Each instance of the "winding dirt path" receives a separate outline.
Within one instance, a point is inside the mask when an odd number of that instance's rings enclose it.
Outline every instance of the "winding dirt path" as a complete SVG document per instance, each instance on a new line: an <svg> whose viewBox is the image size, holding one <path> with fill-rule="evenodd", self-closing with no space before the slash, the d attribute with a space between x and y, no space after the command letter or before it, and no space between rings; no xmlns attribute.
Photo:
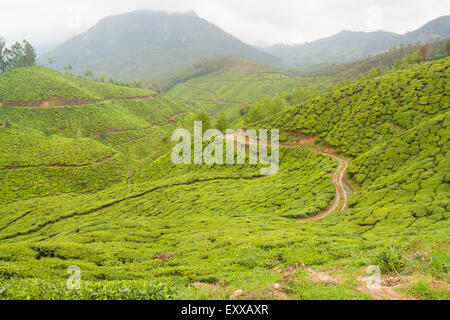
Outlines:
<svg viewBox="0 0 450 320"><path fill-rule="evenodd" d="M326 155L330 157L338 162L338 167L334 172L332 180L336 190L336 194L335 201L330 208L319 214L309 217L295 220L304 222L309 221L315 221L325 219L327 216L336 211L342 211L347 208L349 195L345 187L345 177L346 171L349 165L346 160L330 152L316 149L305 144L309 140L301 140L288 143L280 143L280 145L291 147L299 145L312 151ZM225 135L224 140L235 140L248 145L251 144L256 144L259 142L257 141L234 134L232 135Z"/></svg>
<svg viewBox="0 0 450 320"><path fill-rule="evenodd" d="M312 221L321 220L325 218L332 213L336 211L342 211L346 209L348 204L348 195L347 191L345 187L344 177L347 169L349 165L347 161L337 156L326 153L329 156L338 162L339 164L333 175L333 183L336 189L336 195L334 204L330 208L325 211L321 213L307 218L297 219L297 221ZM315 149L309 148L311 150Z"/></svg>

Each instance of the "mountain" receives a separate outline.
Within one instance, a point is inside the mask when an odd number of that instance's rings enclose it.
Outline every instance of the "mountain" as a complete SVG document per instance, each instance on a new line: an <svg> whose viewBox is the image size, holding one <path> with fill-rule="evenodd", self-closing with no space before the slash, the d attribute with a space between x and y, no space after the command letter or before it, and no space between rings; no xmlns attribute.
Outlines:
<svg viewBox="0 0 450 320"><path fill-rule="evenodd" d="M88 69L92 70L97 76L105 74L119 80L133 80L137 78L147 80L153 80L162 75L182 67L187 67L202 57L221 54L228 54L241 56L267 64L280 64L281 60L248 45L235 38L214 25L199 17L193 12L182 14L174 14L152 11L135 11L133 12L104 18L85 33L74 37L59 46L54 50L44 55L40 59L42 63L47 63L50 57L53 61L52 67L62 70L65 65L72 65L74 74L84 73Z"/></svg>
<svg viewBox="0 0 450 320"><path fill-rule="evenodd" d="M335 61L338 62L349 62L365 58L377 54L381 53L396 45L404 45L415 44L420 41L424 42L440 40L450 37L450 16L443 16L428 23L416 31L401 35L395 33L383 31L367 32L343 31L338 34L309 43L298 45L292 45L278 44L263 50L268 53L282 58L284 63L293 67L307 67L317 64Z"/></svg>
<svg viewBox="0 0 450 320"><path fill-rule="evenodd" d="M407 33L401 38L401 43L406 44L414 44L419 41L424 42L434 41L446 39L450 37L450 14L433 20L426 24L422 27L415 31Z"/></svg>
<svg viewBox="0 0 450 320"><path fill-rule="evenodd" d="M403 46L389 49L388 51L364 59L346 63L336 63L338 62L324 63L292 71L296 76L305 76L309 77L314 76L331 76L335 82L352 79L356 79L359 77L364 76L373 68L377 68L386 71L393 68L394 64L398 61L401 61L411 55L423 46L419 44L420 45L408 46ZM446 40L431 42L428 49L425 53L426 55L426 60L432 61L444 58L447 54L445 47L446 43Z"/></svg>
<svg viewBox="0 0 450 320"><path fill-rule="evenodd" d="M367 33L361 32L345 31L333 36L318 40L314 42L300 45L289 45L279 44L266 49L266 52L282 58L284 63L290 66L297 67L305 67L317 64L331 61L348 62L360 59L372 54L381 52L387 49L399 36L398 34L381 31Z"/></svg>

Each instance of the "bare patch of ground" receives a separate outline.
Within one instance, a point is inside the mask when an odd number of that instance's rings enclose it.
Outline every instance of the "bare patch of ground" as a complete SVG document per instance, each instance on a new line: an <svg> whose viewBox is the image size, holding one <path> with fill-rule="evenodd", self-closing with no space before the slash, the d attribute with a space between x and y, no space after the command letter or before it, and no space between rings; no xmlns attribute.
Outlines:
<svg viewBox="0 0 450 320"><path fill-rule="evenodd" d="M319 283L323 283L327 285L336 285L343 281L342 280L325 272L319 272L315 271L308 267L307 271L308 277L311 281Z"/></svg>
<svg viewBox="0 0 450 320"><path fill-rule="evenodd" d="M160 260L164 262L166 262L170 260L175 257L175 254L160 253L158 254L153 258Z"/></svg>
<svg viewBox="0 0 450 320"><path fill-rule="evenodd" d="M373 288L372 286L368 286L371 280L369 277L357 277L360 284L355 289L359 291L365 293L369 295L376 300L415 300L415 298L407 296L399 291L404 287L405 283L413 281L413 277L392 277L386 278L381 280L380 286L377 288Z"/></svg>

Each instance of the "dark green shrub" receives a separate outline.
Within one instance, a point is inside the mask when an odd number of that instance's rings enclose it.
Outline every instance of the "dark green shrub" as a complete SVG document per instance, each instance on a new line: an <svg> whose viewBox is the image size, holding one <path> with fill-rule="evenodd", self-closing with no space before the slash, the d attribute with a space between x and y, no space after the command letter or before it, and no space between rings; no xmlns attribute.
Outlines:
<svg viewBox="0 0 450 320"><path fill-rule="evenodd" d="M403 270L406 264L406 260L404 254L404 248L401 246L397 247L393 245L390 245L379 252L375 260L375 264L378 265L383 273L386 273L394 271L398 274Z"/></svg>

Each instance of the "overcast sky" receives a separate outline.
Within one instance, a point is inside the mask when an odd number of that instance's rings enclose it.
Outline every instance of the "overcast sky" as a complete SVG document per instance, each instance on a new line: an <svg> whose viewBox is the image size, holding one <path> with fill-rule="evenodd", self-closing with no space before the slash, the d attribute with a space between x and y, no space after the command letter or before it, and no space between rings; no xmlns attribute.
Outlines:
<svg viewBox="0 0 450 320"><path fill-rule="evenodd" d="M301 43L332 35L342 30L373 31L380 29L400 33L414 30L431 20L440 16L450 14L450 0L119 0L1 0L0 21L0 35L10 43L18 40L27 39L37 46L62 42L71 36L84 32L102 18L111 15L142 9L154 9L175 12L181 12L193 10L201 17L213 23L242 40L251 44Z"/></svg>

